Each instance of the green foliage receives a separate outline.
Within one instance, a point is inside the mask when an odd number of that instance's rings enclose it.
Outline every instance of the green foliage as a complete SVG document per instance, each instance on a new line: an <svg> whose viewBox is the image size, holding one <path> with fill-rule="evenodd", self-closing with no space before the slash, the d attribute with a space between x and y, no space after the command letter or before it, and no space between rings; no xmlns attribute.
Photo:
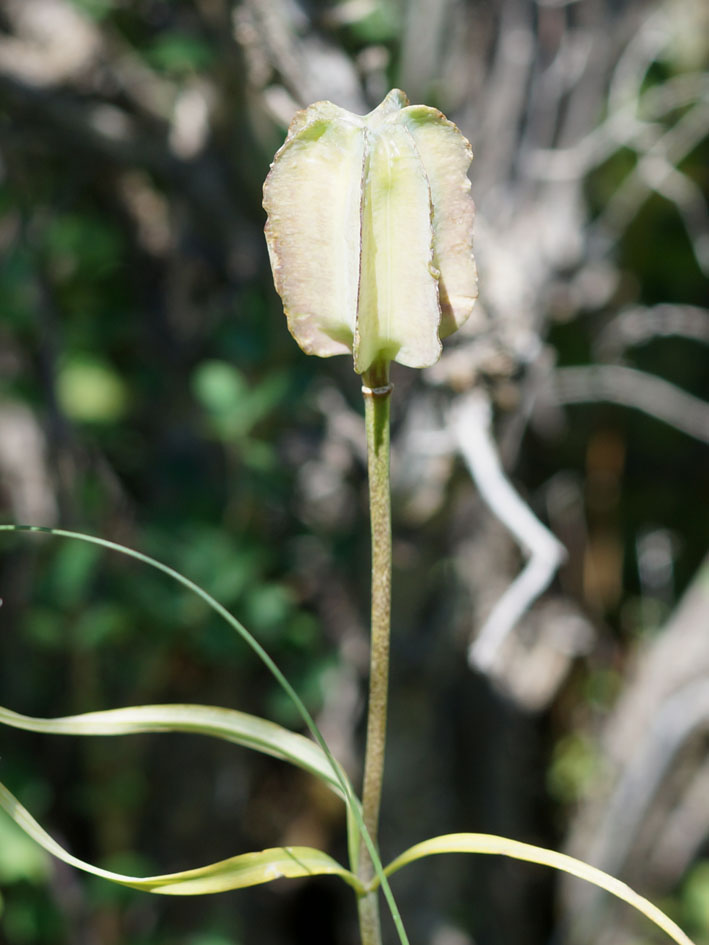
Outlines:
<svg viewBox="0 0 709 945"><path fill-rule="evenodd" d="M60 281L99 281L120 264L124 253L123 241L120 234L113 225L102 220L92 213L59 215L49 220L44 236L43 252L52 271Z"/></svg>
<svg viewBox="0 0 709 945"><path fill-rule="evenodd" d="M47 854L22 830L11 820L4 818L0 821L0 884L13 884L23 880L32 883L44 883L49 876L49 860Z"/></svg>
<svg viewBox="0 0 709 945"><path fill-rule="evenodd" d="M3 302L3 316L6 321L6 327L22 333L27 330L32 323L37 303L37 292L33 280L33 270L29 254L20 247L14 247L6 256L0 269L0 296Z"/></svg>
<svg viewBox="0 0 709 945"><path fill-rule="evenodd" d="M214 435L226 444L240 445L246 458L253 458L254 454L248 448L249 441L248 434L281 404L289 387L289 380L283 372L274 372L266 375L259 384L249 384L245 375L233 365L225 361L209 360L198 365L191 379L191 385L195 396L206 412Z"/></svg>
<svg viewBox="0 0 709 945"><path fill-rule="evenodd" d="M206 69L214 62L214 53L210 44L195 36L184 33L170 32L158 38L146 52L147 61L161 72L176 76L181 76Z"/></svg>
<svg viewBox="0 0 709 945"><path fill-rule="evenodd" d="M120 376L108 365L97 360L79 357L68 361L63 365L59 374L57 386L60 403L67 416L74 421L105 424L117 422L125 416L128 402L128 393Z"/></svg>
<svg viewBox="0 0 709 945"><path fill-rule="evenodd" d="M705 859L697 862L688 875L681 892L681 906L682 914L687 926L694 934L699 944L709 941L709 862Z"/></svg>
<svg viewBox="0 0 709 945"><path fill-rule="evenodd" d="M379 0L370 4L360 6L359 11L364 14L347 20L350 29L359 42L364 44L385 43L391 43L400 35L402 15L400 8L391 0ZM339 6L345 6L342 2Z"/></svg>
<svg viewBox="0 0 709 945"><path fill-rule="evenodd" d="M572 803L578 800L595 777L599 775L597 750L591 741L576 733L572 733L563 737L555 746L547 774L548 786L550 792L555 799L563 803Z"/></svg>
<svg viewBox="0 0 709 945"><path fill-rule="evenodd" d="M240 945L234 938L225 936L219 933L199 933L190 940L190 945Z"/></svg>
<svg viewBox="0 0 709 945"><path fill-rule="evenodd" d="M79 11L96 21L100 21L108 17L113 11L116 5L116 0L69 0Z"/></svg>

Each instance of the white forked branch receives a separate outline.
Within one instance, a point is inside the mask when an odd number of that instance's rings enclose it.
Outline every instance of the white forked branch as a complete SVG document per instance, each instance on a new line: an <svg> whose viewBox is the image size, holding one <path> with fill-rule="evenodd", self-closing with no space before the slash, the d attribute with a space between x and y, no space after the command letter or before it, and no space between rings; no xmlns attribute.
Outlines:
<svg viewBox="0 0 709 945"><path fill-rule="evenodd" d="M565 548L538 520L510 483L503 470L491 429L491 412L489 400L482 391L477 390L464 397L453 411L451 424L457 447L465 461L481 496L495 515L511 532L528 558L527 564L497 602L468 651L470 665L485 671L490 670L505 639L529 607L549 585L556 570L566 556Z"/></svg>

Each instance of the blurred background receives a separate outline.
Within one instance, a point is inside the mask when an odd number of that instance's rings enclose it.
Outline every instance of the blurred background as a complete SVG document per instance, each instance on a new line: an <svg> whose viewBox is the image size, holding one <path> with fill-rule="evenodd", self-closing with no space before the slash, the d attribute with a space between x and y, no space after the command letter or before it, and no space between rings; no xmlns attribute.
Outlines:
<svg viewBox="0 0 709 945"><path fill-rule="evenodd" d="M397 371L393 408L394 594L392 704L382 830L384 860L435 832L488 831L570 851L625 879L667 909L701 945L709 944L709 433L708 308L709 7L701 0L241 0L4 0L0 5L0 520L77 528L156 556L203 585L239 617L276 659L315 715L336 754L358 783L367 667L369 563L365 454L360 387L349 358L307 359L290 338L271 279L263 236L262 183L295 109L323 98L366 113L394 86L448 114L472 141L480 301L468 326L447 343L441 363L426 372ZM183 701L232 706L296 728L300 722L257 658L201 602L139 563L57 538L5 535L0 541L0 703L22 713L52 716L132 704ZM167 872L286 842L317 845L345 858L342 809L309 778L279 763L221 743L171 734L106 740L55 738L3 730L1 777L50 832L86 860L134 873ZM286 883L199 899L172 900L113 887L50 860L0 817L0 941L9 945L355 945L353 897L337 880ZM393 882L412 942L434 945L634 945L663 939L626 908L540 868L494 858L438 857L407 867ZM513 536L498 514L509 504L505 481L566 549ZM493 621L504 635L484 672L468 665L468 645ZM533 550L540 598L511 586ZM488 456L494 480L474 463Z"/></svg>

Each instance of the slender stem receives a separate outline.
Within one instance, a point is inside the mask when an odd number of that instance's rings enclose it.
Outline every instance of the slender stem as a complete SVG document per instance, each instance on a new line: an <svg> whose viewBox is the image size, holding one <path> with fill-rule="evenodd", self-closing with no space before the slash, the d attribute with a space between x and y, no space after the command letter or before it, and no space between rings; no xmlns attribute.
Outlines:
<svg viewBox="0 0 709 945"><path fill-rule="evenodd" d="M382 945L382 938L378 896L377 891L358 896L358 913L361 945Z"/></svg>
<svg viewBox="0 0 709 945"><path fill-rule="evenodd" d="M372 555L370 671L367 734L364 771L363 798L363 818L366 827L375 844L377 838L385 754L389 666L391 595L391 511L389 473L390 403L391 388L388 376L388 363L372 367L364 376L365 415L367 436ZM382 945L377 892L364 895L359 900L360 931L363 945ZM367 883L374 875L370 856L363 844L360 854L359 875Z"/></svg>

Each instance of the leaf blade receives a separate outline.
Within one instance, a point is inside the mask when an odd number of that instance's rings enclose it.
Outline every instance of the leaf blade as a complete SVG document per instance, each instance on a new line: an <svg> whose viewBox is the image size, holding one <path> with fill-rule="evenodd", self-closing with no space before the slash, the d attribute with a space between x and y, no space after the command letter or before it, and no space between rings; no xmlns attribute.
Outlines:
<svg viewBox="0 0 709 945"><path fill-rule="evenodd" d="M40 718L22 715L0 705L0 723L18 729L51 734L85 736L114 736L154 732L178 732L199 734L232 742L270 755L297 766L322 779L338 796L343 797L342 787L324 753L316 743L273 722L239 711L220 707L186 704L167 704L129 707L56 718Z"/></svg>
<svg viewBox="0 0 709 945"><path fill-rule="evenodd" d="M246 628L224 606L197 584L163 562L116 542L87 534L43 526L11 524L0 524L0 532L17 532L50 535L88 543L116 552L139 561L163 573L198 596L238 634L265 665L294 704L313 737L329 760L333 773L341 785L346 801L349 820L355 823L369 853L382 886L401 945L409 945L409 941L394 897L383 869L381 858L363 820L360 803L348 777L344 775L310 713L296 691L264 648Z"/></svg>
<svg viewBox="0 0 709 945"><path fill-rule="evenodd" d="M585 880L605 890L628 904L643 914L679 945L694 945L691 939L667 916L654 904L637 893L626 884L595 867L562 853L503 837L487 834L459 833L436 837L412 846L388 865L384 871L388 877L404 866L426 856L448 853L469 853L501 855L553 868ZM376 876L372 883L373 888L377 888L378 880Z"/></svg>
<svg viewBox="0 0 709 945"><path fill-rule="evenodd" d="M253 853L242 854L195 869L147 877L137 877L102 869L73 856L46 832L12 793L0 782L0 806L22 829L48 852L64 862L83 871L124 886L162 895L202 895L232 890L267 883L279 878L292 878L320 875L337 875L359 892L362 888L360 882L352 873L322 851L306 847L277 847Z"/></svg>

